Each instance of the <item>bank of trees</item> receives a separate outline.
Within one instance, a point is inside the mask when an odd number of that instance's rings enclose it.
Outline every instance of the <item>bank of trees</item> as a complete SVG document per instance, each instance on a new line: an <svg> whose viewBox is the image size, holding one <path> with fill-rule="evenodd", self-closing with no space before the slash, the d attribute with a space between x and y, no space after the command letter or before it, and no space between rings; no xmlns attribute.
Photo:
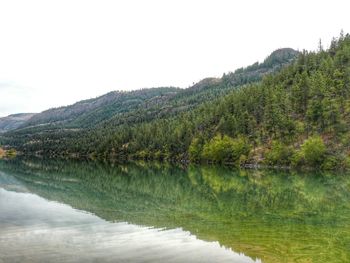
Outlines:
<svg viewBox="0 0 350 263"><path fill-rule="evenodd" d="M47 154L89 156L104 159L124 159L135 158L203 162L233 163L237 165L245 163L257 163L284 166L303 166L329 169L348 167L350 147L350 36L341 34L338 38L334 39L327 50L320 49L316 52L302 52L294 63L283 68L277 73L265 76L262 82L244 85L234 89L228 94L203 102L197 106L168 116L164 115L142 121L133 122L128 118L119 118L117 122L106 122L89 129L73 132L59 131L53 134L43 132L29 135L25 134L7 137L7 143L15 145L27 152L41 151ZM209 93L211 87L207 87Z"/></svg>

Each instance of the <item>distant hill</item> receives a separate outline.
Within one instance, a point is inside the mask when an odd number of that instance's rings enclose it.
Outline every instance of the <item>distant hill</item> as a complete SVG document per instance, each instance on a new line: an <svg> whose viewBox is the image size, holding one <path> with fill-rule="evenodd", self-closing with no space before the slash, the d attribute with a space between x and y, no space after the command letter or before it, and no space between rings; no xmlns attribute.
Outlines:
<svg viewBox="0 0 350 263"><path fill-rule="evenodd" d="M289 48L276 50L261 63L256 63L246 68L242 68L232 73L224 74L222 78L206 78L186 89L171 87L151 88L132 91L113 91L96 98L80 101L71 105L47 110L37 114L31 118L24 121L15 126L8 127L7 131L19 128L27 130L33 129L33 133L41 130L65 128L66 129L80 129L89 128L99 125L115 126L126 121L132 123L145 121L149 121L155 118L161 118L173 116L181 112L187 111L192 109L198 105L212 100L227 93L236 87L261 80L263 76L272 72L276 71L296 58L299 52Z"/></svg>
<svg viewBox="0 0 350 263"><path fill-rule="evenodd" d="M181 90L178 88L167 87L163 88L145 89L127 92L123 91L113 91L99 97L91 99L80 101L72 105L47 110L35 115L35 116L26 122L22 127L42 125L52 124L59 125L66 127L84 128L93 126L98 123L107 120L117 114L126 113L137 109L144 106L147 101L148 106L155 105L160 101L167 100L177 94Z"/></svg>
<svg viewBox="0 0 350 263"><path fill-rule="evenodd" d="M35 113L18 113L20 114L15 114L0 118L0 133L3 133L7 131L17 129L35 115Z"/></svg>

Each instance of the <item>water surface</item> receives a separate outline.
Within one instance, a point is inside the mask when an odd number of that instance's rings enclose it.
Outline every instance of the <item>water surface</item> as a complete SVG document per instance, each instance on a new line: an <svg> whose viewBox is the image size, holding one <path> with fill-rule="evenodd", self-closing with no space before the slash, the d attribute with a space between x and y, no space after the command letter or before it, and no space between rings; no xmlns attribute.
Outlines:
<svg viewBox="0 0 350 263"><path fill-rule="evenodd" d="M345 174L307 174L265 171L239 171L225 168L200 166L184 168L166 165L140 163L124 165L114 165L93 163L32 160L0 161L0 262L350 262L350 176Z"/></svg>

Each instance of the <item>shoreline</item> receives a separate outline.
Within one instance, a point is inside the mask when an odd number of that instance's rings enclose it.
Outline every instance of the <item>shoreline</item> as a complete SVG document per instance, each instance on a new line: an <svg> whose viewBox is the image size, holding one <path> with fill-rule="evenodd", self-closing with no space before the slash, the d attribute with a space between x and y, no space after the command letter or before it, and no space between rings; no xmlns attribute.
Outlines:
<svg viewBox="0 0 350 263"><path fill-rule="evenodd" d="M246 163L238 165L236 163L232 162L214 163L216 162L194 162L187 159L182 159L178 160L174 159L146 159L125 157L123 158L99 158L95 156L87 155L74 154L64 155L53 155L31 154L20 152L16 152L15 156L12 155L11 158L19 157L30 158L48 159L50 160L55 159L60 160L83 161L101 162L115 164L122 164L136 162L143 162L147 163L158 162L164 164L180 165L186 167L190 165L197 165L216 166L230 168L234 169L253 170L276 170L308 172L312 171L325 172L336 172L340 171L344 172L350 169L323 169L319 167L301 166L297 167L282 165L271 165L260 163Z"/></svg>

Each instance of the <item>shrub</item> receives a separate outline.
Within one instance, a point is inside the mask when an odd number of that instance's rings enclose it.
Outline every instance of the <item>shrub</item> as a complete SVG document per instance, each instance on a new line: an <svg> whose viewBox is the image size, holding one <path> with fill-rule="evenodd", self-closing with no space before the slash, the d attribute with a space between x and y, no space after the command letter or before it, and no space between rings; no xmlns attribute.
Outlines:
<svg viewBox="0 0 350 263"><path fill-rule="evenodd" d="M292 160L292 162L293 166L297 166L304 165L315 167L320 167L325 159L326 151L327 150L325 145L321 137L319 136L313 136L306 139L302 145L301 144L301 149L293 155ZM329 160L329 165L334 161L330 160Z"/></svg>
<svg viewBox="0 0 350 263"><path fill-rule="evenodd" d="M349 169L350 167L350 157L348 156L344 158L342 164L342 168L345 169Z"/></svg>
<svg viewBox="0 0 350 263"><path fill-rule="evenodd" d="M304 165L304 159L303 155L301 151L296 151L298 152L295 152L291 158L291 165L294 167L296 167Z"/></svg>
<svg viewBox="0 0 350 263"><path fill-rule="evenodd" d="M273 141L272 144L271 149L266 153L265 157L265 161L267 164L274 165L287 165L291 162L291 158L293 154L293 152L291 148L278 141Z"/></svg>
<svg viewBox="0 0 350 263"><path fill-rule="evenodd" d="M225 135L225 136L218 135L214 137L214 138L204 145L202 155L203 159L214 162L232 162L239 163L240 159L243 155L248 156L250 150L250 146L247 142L245 138L241 137L234 139L230 137ZM241 159L243 160L247 158L245 157Z"/></svg>
<svg viewBox="0 0 350 263"><path fill-rule="evenodd" d="M322 165L322 169L327 170L332 170L338 167L339 163L338 157L337 159L335 156L330 156L326 158L325 158Z"/></svg>
<svg viewBox="0 0 350 263"><path fill-rule="evenodd" d="M350 167L350 158L341 154L335 154L337 155L327 156L324 160L322 165L322 169L327 170L344 169L349 169Z"/></svg>
<svg viewBox="0 0 350 263"><path fill-rule="evenodd" d="M326 147L321 137L319 136L313 136L306 140L301 147L302 152L305 159L306 164L311 165L319 165L323 162L325 155L326 151Z"/></svg>

